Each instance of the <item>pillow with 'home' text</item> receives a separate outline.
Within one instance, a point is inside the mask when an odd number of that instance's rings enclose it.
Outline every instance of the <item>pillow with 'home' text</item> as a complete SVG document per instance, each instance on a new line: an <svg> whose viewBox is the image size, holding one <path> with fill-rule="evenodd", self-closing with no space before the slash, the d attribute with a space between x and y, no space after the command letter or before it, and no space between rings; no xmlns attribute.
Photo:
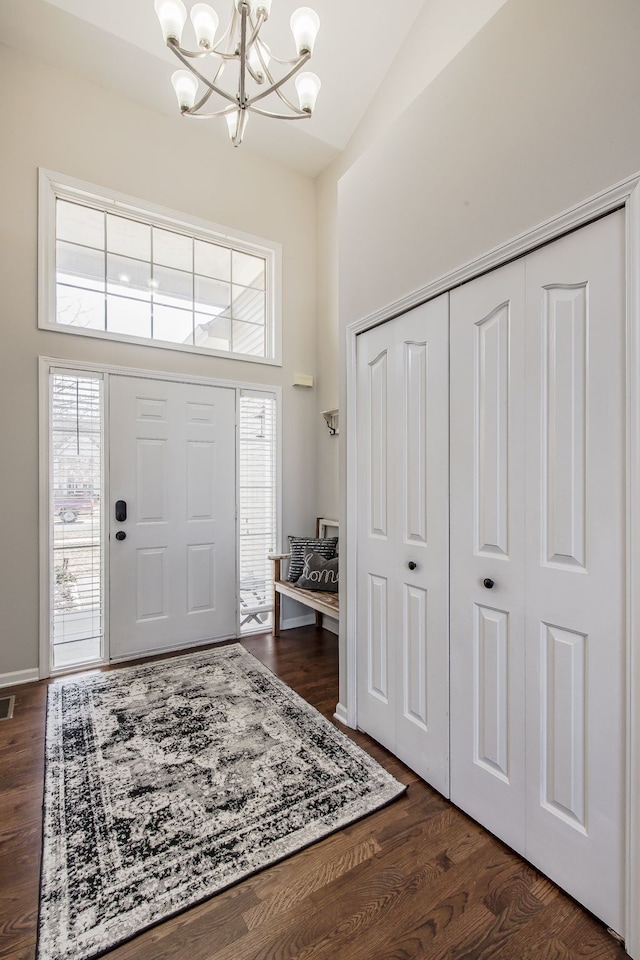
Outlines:
<svg viewBox="0 0 640 960"><path fill-rule="evenodd" d="M338 592L339 580L338 568L339 558L325 559L313 550L305 549L303 571L296 584L297 588L330 592Z"/></svg>
<svg viewBox="0 0 640 960"><path fill-rule="evenodd" d="M336 554L338 538L334 537L324 539L289 536L290 552L291 556L289 561L287 578L289 582L296 583L303 571L305 550L310 549L326 559L332 559Z"/></svg>

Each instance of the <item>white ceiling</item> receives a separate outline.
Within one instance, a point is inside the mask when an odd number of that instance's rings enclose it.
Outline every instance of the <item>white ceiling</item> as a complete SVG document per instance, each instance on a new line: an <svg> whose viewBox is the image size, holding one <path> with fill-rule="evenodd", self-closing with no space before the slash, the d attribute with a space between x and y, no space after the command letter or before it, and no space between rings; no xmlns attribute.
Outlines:
<svg viewBox="0 0 640 960"><path fill-rule="evenodd" d="M252 114L242 147L282 162L306 175L315 176L345 148L422 9L435 6L442 0L404 0L400 3L378 0L273 0L272 13L261 34L276 55L291 58L295 53L289 22L292 11L307 1L319 14L321 27L309 67L321 77L322 87L313 118L292 123L263 119ZM151 0L0 0L0 42L56 66L66 67L130 98L175 117L177 123L194 122L180 117L170 80L171 72L180 65L164 44ZM218 11L222 27L229 21L232 0L208 0ZM224 121L202 121L209 124L212 138L229 141ZM183 42L194 47L188 24ZM274 124L278 125L278 137L274 137ZM454 5L461 0L446 0Z"/></svg>

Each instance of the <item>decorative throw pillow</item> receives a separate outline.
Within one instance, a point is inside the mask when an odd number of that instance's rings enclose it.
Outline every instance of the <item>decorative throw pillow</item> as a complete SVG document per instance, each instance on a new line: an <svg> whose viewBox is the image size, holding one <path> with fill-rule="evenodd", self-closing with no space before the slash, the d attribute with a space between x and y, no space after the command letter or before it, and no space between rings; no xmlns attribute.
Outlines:
<svg viewBox="0 0 640 960"><path fill-rule="evenodd" d="M324 539L308 538L289 536L290 552L291 556L289 562L287 578L289 582L297 582L302 573L304 562L304 553L306 549L311 549L326 559L330 559L335 556L338 537L333 537Z"/></svg>
<svg viewBox="0 0 640 960"><path fill-rule="evenodd" d="M331 559L326 559L313 550L305 549L303 571L295 586L302 589L332 592L338 592L339 580L338 568L339 560L337 556Z"/></svg>

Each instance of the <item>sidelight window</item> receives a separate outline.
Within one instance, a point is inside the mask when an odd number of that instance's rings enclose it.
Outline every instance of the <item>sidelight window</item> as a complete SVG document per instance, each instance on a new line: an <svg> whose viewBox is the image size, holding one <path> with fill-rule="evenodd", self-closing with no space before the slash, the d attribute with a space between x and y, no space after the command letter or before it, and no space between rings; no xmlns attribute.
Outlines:
<svg viewBox="0 0 640 960"><path fill-rule="evenodd" d="M103 655L104 621L103 539L101 517L103 485L103 382L101 377L62 371L50 374L49 499L49 531L51 576L52 668L57 669L100 661Z"/></svg>
<svg viewBox="0 0 640 960"><path fill-rule="evenodd" d="M240 390L239 441L239 512L240 624L242 633L263 630L272 623L272 570L268 555L274 551L276 543L277 501L276 440L276 400L274 394L258 391Z"/></svg>

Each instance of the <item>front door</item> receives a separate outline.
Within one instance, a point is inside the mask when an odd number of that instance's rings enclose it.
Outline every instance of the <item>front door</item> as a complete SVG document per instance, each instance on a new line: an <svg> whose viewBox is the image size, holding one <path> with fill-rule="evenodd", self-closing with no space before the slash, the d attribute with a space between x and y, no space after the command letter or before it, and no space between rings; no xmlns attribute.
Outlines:
<svg viewBox="0 0 640 960"><path fill-rule="evenodd" d="M205 641L225 639L236 635L236 509L235 390L123 376L110 377L109 425L110 551L110 659L124 659Z"/></svg>

